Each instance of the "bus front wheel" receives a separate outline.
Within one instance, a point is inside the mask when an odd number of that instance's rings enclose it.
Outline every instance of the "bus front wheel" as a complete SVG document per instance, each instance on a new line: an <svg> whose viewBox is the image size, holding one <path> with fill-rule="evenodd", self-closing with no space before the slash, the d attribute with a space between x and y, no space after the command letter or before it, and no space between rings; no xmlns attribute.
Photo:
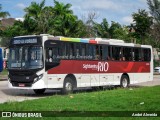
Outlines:
<svg viewBox="0 0 160 120"><path fill-rule="evenodd" d="M45 91L45 89L34 89L34 92L37 94L43 94Z"/></svg>
<svg viewBox="0 0 160 120"><path fill-rule="evenodd" d="M62 94L68 94L73 93L74 84L71 78L70 77L66 77L68 78L65 78L62 91Z"/></svg>
<svg viewBox="0 0 160 120"><path fill-rule="evenodd" d="M127 88L129 84L129 80L128 76L124 75L122 75L120 84L122 88Z"/></svg>

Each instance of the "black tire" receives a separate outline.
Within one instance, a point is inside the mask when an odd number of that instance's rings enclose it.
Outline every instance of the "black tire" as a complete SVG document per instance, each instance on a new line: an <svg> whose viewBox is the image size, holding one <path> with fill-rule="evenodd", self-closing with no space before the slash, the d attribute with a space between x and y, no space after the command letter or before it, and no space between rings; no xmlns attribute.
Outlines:
<svg viewBox="0 0 160 120"><path fill-rule="evenodd" d="M39 94L43 94L44 93L46 89L34 89L34 92L39 95Z"/></svg>
<svg viewBox="0 0 160 120"><path fill-rule="evenodd" d="M96 91L100 90L99 86L95 86L97 87L92 87L93 92L94 91Z"/></svg>
<svg viewBox="0 0 160 120"><path fill-rule="evenodd" d="M106 88L103 86L95 86L97 87L92 87L92 90L95 91L105 90Z"/></svg>
<svg viewBox="0 0 160 120"><path fill-rule="evenodd" d="M123 88L127 88L129 85L129 80L128 76L124 75L122 75L120 83L120 86Z"/></svg>
<svg viewBox="0 0 160 120"><path fill-rule="evenodd" d="M62 91L61 90L62 94L68 94L73 93L73 88L75 87L73 81L70 77L66 77L68 78L65 78Z"/></svg>

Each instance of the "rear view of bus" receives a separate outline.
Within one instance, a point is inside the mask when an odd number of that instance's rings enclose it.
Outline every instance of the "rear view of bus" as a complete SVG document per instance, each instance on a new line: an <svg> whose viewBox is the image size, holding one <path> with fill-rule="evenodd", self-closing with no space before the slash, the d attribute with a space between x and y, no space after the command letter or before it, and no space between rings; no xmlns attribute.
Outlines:
<svg viewBox="0 0 160 120"><path fill-rule="evenodd" d="M0 72L2 72L3 68L3 62L2 53L2 49L0 47Z"/></svg>

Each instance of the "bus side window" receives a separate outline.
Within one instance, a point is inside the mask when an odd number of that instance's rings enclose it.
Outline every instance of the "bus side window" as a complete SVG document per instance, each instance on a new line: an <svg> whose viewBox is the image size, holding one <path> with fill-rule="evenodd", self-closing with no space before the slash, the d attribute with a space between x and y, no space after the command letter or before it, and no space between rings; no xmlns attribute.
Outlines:
<svg viewBox="0 0 160 120"><path fill-rule="evenodd" d="M100 46L98 45L96 45L96 53L95 60L100 60Z"/></svg>
<svg viewBox="0 0 160 120"><path fill-rule="evenodd" d="M94 59L95 55L95 46L90 44L87 44L87 59Z"/></svg>
<svg viewBox="0 0 160 120"><path fill-rule="evenodd" d="M101 44L99 47L99 59L102 60L103 52L103 46Z"/></svg>
<svg viewBox="0 0 160 120"><path fill-rule="evenodd" d="M115 46L114 48L112 45L111 50L112 55L111 60L114 61L116 56L115 53Z"/></svg>
<svg viewBox="0 0 160 120"><path fill-rule="evenodd" d="M120 49L119 57L120 61L125 61L126 60L125 57L125 49L126 48L122 47Z"/></svg>
<svg viewBox="0 0 160 120"><path fill-rule="evenodd" d="M118 60L118 62L121 58L120 53L121 55L121 47L115 47L115 58L114 56L115 60Z"/></svg>
<svg viewBox="0 0 160 120"><path fill-rule="evenodd" d="M93 51L92 49L93 53L93 58L95 61L96 57L96 47L97 46L93 45L92 46Z"/></svg>
<svg viewBox="0 0 160 120"><path fill-rule="evenodd" d="M86 44L82 43L81 46L81 47L80 51L81 49L80 53L81 59L87 59L86 56Z"/></svg>
<svg viewBox="0 0 160 120"><path fill-rule="evenodd" d="M75 50L75 57L76 59L80 59L80 44L79 43L77 44L78 43L74 43L75 47L74 46Z"/></svg>
<svg viewBox="0 0 160 120"><path fill-rule="evenodd" d="M74 47L74 43L69 43L69 47L68 45L69 49L69 59L74 59L75 58Z"/></svg>
<svg viewBox="0 0 160 120"><path fill-rule="evenodd" d="M124 49L124 53L125 61L132 61L132 57L133 59L132 54L132 48L126 47Z"/></svg>
<svg viewBox="0 0 160 120"><path fill-rule="evenodd" d="M69 45L64 42L62 42L61 45L61 53L62 51L61 56L62 54L61 59L68 59L69 54L68 53L68 46L66 45Z"/></svg>
<svg viewBox="0 0 160 120"><path fill-rule="evenodd" d="M150 49L146 48L144 50L143 48L144 60L145 61L150 61L151 52Z"/></svg>
<svg viewBox="0 0 160 120"><path fill-rule="evenodd" d="M65 43L65 47L66 49L65 54L67 59L69 59L70 55L70 44L69 43Z"/></svg>
<svg viewBox="0 0 160 120"><path fill-rule="evenodd" d="M134 60L137 61L141 61L141 52L140 48L134 48Z"/></svg>
<svg viewBox="0 0 160 120"><path fill-rule="evenodd" d="M107 60L112 60L111 57L111 46L106 47L108 48Z"/></svg>
<svg viewBox="0 0 160 120"><path fill-rule="evenodd" d="M144 60L145 49L141 49L141 61L145 61Z"/></svg>
<svg viewBox="0 0 160 120"><path fill-rule="evenodd" d="M107 60L108 52L108 48L105 44L103 47L102 45L102 60Z"/></svg>

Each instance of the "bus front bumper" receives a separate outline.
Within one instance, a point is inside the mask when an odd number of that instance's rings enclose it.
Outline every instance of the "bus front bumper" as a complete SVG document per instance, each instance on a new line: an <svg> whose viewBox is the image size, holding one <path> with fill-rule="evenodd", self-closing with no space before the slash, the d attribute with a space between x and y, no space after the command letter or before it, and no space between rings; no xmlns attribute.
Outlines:
<svg viewBox="0 0 160 120"><path fill-rule="evenodd" d="M8 87L14 89L42 89L47 88L43 80L42 79L34 83L30 86L29 87L25 85L27 84L23 83L17 83L17 85L16 86L12 85L14 84L12 83L8 80Z"/></svg>

